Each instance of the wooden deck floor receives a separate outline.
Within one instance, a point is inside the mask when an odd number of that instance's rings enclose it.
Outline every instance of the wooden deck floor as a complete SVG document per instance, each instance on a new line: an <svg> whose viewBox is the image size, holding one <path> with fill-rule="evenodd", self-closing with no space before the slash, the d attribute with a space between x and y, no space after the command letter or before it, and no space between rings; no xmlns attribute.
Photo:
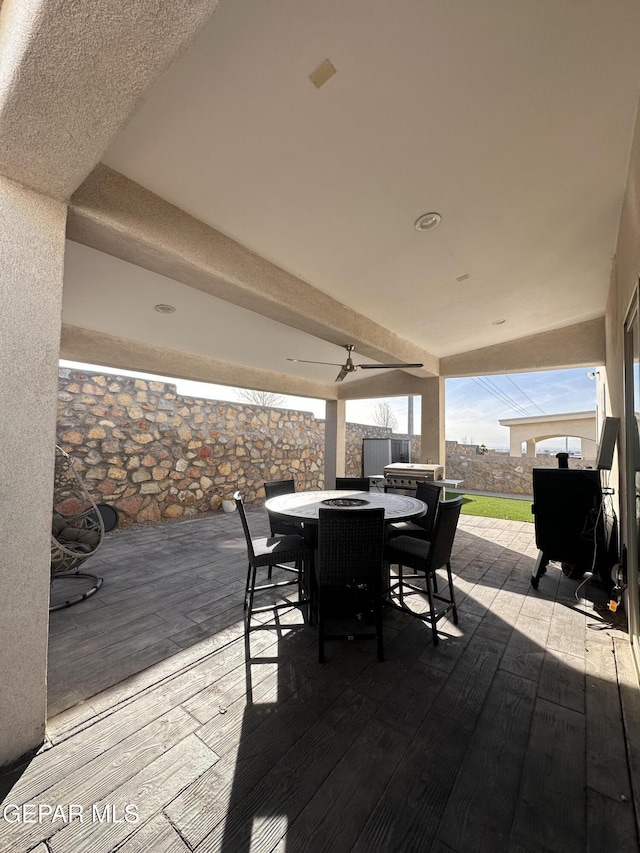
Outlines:
<svg viewBox="0 0 640 853"><path fill-rule="evenodd" d="M442 642L435 649L422 622L390 610L385 621L385 663L376 663L373 642L328 643L326 665L318 665L315 629L302 625L297 609L282 615L279 628L252 635L252 661L245 662L241 604L246 552L236 514L111 533L92 565L106 579L98 595L75 607L52 614L49 680L50 705L49 744L26 768L4 779L4 805L62 805L57 821L10 823L20 809L0 816L0 851L48 853L132 853L354 851L426 851L460 853L475 851L637 851L638 843L633 777L637 773L640 708L625 633L606 623L592 602L598 591L586 586L582 603L573 596L577 585L552 565L535 593L528 583L535 554L532 525L462 516L453 561L461 624L442 623ZM264 531L264 512L249 513L255 536ZM83 808L82 816L66 824L70 803ZM126 805L137 807L138 822L124 821Z"/></svg>

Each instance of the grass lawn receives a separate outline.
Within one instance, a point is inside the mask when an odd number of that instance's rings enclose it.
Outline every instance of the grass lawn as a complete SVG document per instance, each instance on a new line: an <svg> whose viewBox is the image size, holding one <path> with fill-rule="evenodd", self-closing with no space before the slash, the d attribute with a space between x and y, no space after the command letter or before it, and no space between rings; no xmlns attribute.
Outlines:
<svg viewBox="0 0 640 853"><path fill-rule="evenodd" d="M531 501L469 495L462 495L463 499L462 512L464 514L529 522L533 523L533 516L531 512ZM459 494L447 492L446 499L457 497Z"/></svg>

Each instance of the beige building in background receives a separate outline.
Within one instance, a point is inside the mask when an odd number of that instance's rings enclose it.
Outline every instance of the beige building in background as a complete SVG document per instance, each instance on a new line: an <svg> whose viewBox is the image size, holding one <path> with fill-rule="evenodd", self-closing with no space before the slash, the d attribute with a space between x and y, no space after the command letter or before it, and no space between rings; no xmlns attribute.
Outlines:
<svg viewBox="0 0 640 853"><path fill-rule="evenodd" d="M500 419L499 424L509 428L510 438L510 456L515 457L525 455L531 457L536 457L536 443L549 439L560 437L572 437L579 438L581 443L581 457L595 459L597 451L596 428L596 416L595 412L580 412L507 419ZM522 445L526 441L526 452L522 454Z"/></svg>

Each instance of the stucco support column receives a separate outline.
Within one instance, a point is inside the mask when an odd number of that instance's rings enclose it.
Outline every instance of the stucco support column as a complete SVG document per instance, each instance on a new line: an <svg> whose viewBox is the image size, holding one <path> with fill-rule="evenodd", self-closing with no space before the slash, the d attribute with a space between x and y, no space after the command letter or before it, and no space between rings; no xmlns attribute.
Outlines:
<svg viewBox="0 0 640 853"><path fill-rule="evenodd" d="M528 439L526 442L526 457L536 457L536 443L535 439Z"/></svg>
<svg viewBox="0 0 640 853"><path fill-rule="evenodd" d="M521 433L515 428L511 427L509 428L510 436L510 457L522 457L522 444Z"/></svg>
<svg viewBox="0 0 640 853"><path fill-rule="evenodd" d="M421 444L420 463L427 463L446 465L445 423L445 381L443 377L434 377L423 380L421 394Z"/></svg>
<svg viewBox="0 0 640 853"><path fill-rule="evenodd" d="M326 400L325 427L325 452L324 485L326 489L334 489L336 476L345 476L346 419L345 414L345 400Z"/></svg>
<svg viewBox="0 0 640 853"><path fill-rule="evenodd" d="M66 205L0 177L0 253L2 257L0 331L0 412L0 446L3 450L0 468L0 504L3 513L0 528L0 708L0 768L12 764L42 744L45 735L50 545L59 343L61 316Z"/></svg>

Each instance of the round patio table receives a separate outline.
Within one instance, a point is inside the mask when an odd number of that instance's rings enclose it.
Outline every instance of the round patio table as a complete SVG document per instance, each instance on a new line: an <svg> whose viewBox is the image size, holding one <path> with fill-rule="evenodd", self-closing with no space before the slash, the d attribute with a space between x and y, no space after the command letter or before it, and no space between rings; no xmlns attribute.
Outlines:
<svg viewBox="0 0 640 853"><path fill-rule="evenodd" d="M396 494L342 490L328 490L290 493L271 498L265 502L265 508L271 513L285 519L294 519L306 525L317 525L320 508L333 508L358 510L369 508L383 507L385 511L385 522L390 523L424 516L428 508L425 503L413 497Z"/></svg>

